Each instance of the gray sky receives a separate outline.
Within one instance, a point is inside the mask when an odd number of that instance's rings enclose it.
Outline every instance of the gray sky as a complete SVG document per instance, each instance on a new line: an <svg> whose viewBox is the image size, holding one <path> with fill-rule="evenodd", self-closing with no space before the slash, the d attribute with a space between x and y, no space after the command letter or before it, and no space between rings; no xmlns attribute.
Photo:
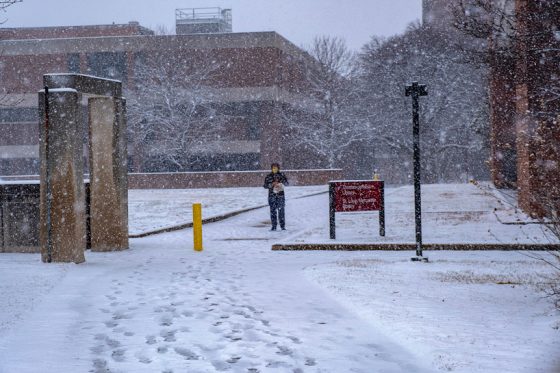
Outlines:
<svg viewBox="0 0 560 373"><path fill-rule="evenodd" d="M159 25L164 25L170 30L174 30L175 8L212 7L233 8L233 32L256 31L276 31L297 45L308 45L315 35L330 35L343 37L351 48L358 49L374 35L387 36L403 32L408 23L421 18L421 0L25 0L10 7L4 16L6 20L2 27L24 27L123 23L138 21L146 27L154 28Z"/></svg>

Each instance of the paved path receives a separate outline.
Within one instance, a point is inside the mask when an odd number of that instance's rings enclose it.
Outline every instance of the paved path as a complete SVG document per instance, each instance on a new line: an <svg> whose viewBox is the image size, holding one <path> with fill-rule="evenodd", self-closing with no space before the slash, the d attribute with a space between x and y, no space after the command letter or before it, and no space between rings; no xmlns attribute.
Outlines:
<svg viewBox="0 0 560 373"><path fill-rule="evenodd" d="M297 206L288 205L288 232L272 232L268 230L267 209L256 210L204 228L205 240L203 253L192 252L192 231L188 230L131 240L131 250L119 253L87 253L87 264L66 266L67 274L17 328L0 338L0 373L24 372L216 372L422 372L412 355L334 301L319 288L304 277L302 269L313 264L345 258L364 257L364 253L271 252L271 244L288 240L306 233L297 226L305 226L308 231L325 224L327 197L323 195L297 201ZM295 214L296 208L304 213Z"/></svg>

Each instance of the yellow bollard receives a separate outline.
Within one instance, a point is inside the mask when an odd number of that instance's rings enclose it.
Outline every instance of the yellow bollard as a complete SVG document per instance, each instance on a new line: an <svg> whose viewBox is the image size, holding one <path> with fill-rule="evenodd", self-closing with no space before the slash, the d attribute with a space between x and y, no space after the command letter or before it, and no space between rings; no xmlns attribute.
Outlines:
<svg viewBox="0 0 560 373"><path fill-rule="evenodd" d="M202 240L202 220L201 203L195 203L192 205L193 213L193 229L194 251L203 251Z"/></svg>

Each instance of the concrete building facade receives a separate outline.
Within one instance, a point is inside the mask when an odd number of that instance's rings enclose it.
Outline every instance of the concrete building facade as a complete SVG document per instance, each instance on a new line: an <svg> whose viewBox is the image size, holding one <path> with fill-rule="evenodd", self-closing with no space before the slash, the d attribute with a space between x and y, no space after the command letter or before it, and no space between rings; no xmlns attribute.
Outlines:
<svg viewBox="0 0 560 373"><path fill-rule="evenodd" d="M234 120L225 124L218 141L207 149L215 149L212 154L201 154L197 171L208 165L207 170L230 169L267 169L272 161L280 162L287 168L301 168L296 159L282 147L283 131L280 112L287 105L301 105L310 99L304 93L305 89L300 60L311 57L275 32L178 35L156 36L149 30L135 23L124 25L0 29L0 89L3 94L3 100L8 106L0 111L0 174L38 174L38 137L36 94L42 87L43 73L79 73L122 81L125 89L133 89L139 61L148 61L155 56L179 63L184 58L202 65L216 63L220 66L204 84L211 90L218 106L226 102ZM129 164L130 171L175 171L146 159L140 159L131 146ZM189 72L190 66L184 66L185 74ZM151 170L140 167L152 164Z"/></svg>

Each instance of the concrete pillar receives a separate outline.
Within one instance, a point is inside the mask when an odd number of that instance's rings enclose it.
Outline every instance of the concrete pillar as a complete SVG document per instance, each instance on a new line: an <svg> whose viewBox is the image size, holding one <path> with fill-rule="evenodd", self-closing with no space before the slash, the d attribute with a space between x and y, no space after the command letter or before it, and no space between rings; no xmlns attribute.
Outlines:
<svg viewBox="0 0 560 373"><path fill-rule="evenodd" d="M41 162L40 189L40 238L41 254L43 262L69 262L80 263L85 261L84 252L86 245L86 214L82 151L83 137L80 102L82 96L74 89L49 89L48 102L48 112L45 116L45 92L39 92L40 134L40 158Z"/></svg>
<svg viewBox="0 0 560 373"><path fill-rule="evenodd" d="M128 249L127 173L126 124L125 105L124 100L107 97L97 97L88 99L89 113L90 153L90 213L91 251L113 251Z"/></svg>

